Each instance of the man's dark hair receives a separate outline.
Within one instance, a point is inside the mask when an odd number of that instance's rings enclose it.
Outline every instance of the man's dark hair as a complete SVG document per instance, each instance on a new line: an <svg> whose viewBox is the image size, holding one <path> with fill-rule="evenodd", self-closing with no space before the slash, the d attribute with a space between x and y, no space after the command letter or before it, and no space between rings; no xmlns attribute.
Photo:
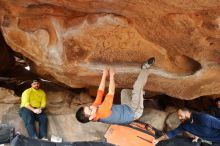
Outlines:
<svg viewBox="0 0 220 146"><path fill-rule="evenodd" d="M185 112L187 111L190 112L191 112L191 110L185 107L183 107L181 108L179 109Z"/></svg>
<svg viewBox="0 0 220 146"><path fill-rule="evenodd" d="M80 107L76 113L76 116L75 116L78 121L82 123L87 123L91 120L89 120L89 116L86 116L84 112L84 107Z"/></svg>
<svg viewBox="0 0 220 146"><path fill-rule="evenodd" d="M40 79L36 79L32 80L32 83L36 82L40 83Z"/></svg>

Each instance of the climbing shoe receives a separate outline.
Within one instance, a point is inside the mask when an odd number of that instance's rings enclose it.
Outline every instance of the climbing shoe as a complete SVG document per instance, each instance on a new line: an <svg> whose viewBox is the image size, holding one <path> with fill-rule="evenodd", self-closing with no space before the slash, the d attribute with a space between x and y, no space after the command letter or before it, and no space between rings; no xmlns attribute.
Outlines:
<svg viewBox="0 0 220 146"><path fill-rule="evenodd" d="M154 63L155 62L155 58L153 57L150 58L143 63L141 67L142 69L146 69L151 67Z"/></svg>

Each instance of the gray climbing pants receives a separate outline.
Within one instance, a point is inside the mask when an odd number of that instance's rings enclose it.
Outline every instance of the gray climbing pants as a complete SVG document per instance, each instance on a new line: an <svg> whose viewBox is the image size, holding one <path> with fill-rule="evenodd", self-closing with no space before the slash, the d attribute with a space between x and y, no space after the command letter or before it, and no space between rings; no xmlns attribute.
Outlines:
<svg viewBox="0 0 220 146"><path fill-rule="evenodd" d="M149 69L142 69L138 76L138 77L133 86L133 90L129 89L122 89L121 94L121 104L125 104L129 106L133 111L135 115L135 120L139 119L142 116L144 107L143 100L143 96L145 92L144 93L143 89L148 79L149 73Z"/></svg>

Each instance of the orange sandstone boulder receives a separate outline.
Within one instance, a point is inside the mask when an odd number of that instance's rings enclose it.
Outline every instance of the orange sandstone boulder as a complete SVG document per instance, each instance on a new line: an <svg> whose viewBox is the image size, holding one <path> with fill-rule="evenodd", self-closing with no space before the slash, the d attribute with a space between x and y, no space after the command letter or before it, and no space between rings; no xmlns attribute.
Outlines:
<svg viewBox="0 0 220 146"><path fill-rule="evenodd" d="M199 0L195 1L187 0L166 0L162 1L156 0L129 0L125 1L109 0L105 1L95 0L46 0L0 0L0 13L1 31L7 44L15 51L20 53L30 60L31 69L40 75L52 78L71 87L87 87L91 85L97 86L99 82L102 70L107 65L116 67L116 81L117 87L127 88L131 88L140 70L141 63L148 58L153 56L157 59L154 66L151 70L152 75L144 89L166 94L177 98L189 100L200 96L209 95L220 94L220 0Z"/></svg>

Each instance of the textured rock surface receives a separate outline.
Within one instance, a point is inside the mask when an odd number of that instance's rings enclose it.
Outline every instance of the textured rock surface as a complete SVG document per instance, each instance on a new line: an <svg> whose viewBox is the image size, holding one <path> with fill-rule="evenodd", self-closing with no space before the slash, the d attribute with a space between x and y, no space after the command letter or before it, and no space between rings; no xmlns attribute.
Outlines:
<svg viewBox="0 0 220 146"><path fill-rule="evenodd" d="M9 103L7 104L15 103L19 103L20 101L20 97L19 97L15 95L14 96L14 91L0 87L0 103L7 103L5 104Z"/></svg>
<svg viewBox="0 0 220 146"><path fill-rule="evenodd" d="M172 130L178 127L180 123L180 120L178 118L177 112L175 112L171 114L167 117L166 124L166 130L169 130L167 131Z"/></svg>
<svg viewBox="0 0 220 146"><path fill-rule="evenodd" d="M90 122L92 123L84 124L78 123L75 118L75 112L73 112L77 110L72 110L72 114L52 115L48 114L48 119L49 123L48 128L48 136L55 135L63 138L63 140L68 141L82 141L97 140L101 140L109 125L96 122L96 123ZM19 117L18 113L19 105L7 104L0 104L1 108L0 112L4 107L4 111L5 112L0 114L1 123L6 123L15 127L16 131L20 131L23 135L27 135L27 132L24 126L23 120Z"/></svg>
<svg viewBox="0 0 220 146"><path fill-rule="evenodd" d="M75 117L75 111L79 108L79 104L87 104L91 102L91 97L84 93L76 94L64 89L59 87L55 85L47 84L47 88L45 91L47 94L47 107L46 112L48 116L49 123L48 128L48 136L55 135L61 137L66 141L83 141L96 140L100 140L104 138L104 134L109 126L98 122L91 122L87 124L82 124L77 121ZM20 132L24 135L27 135L27 132L25 128L22 120L19 116L20 97L14 95L13 91L4 88L0 88L0 123L5 123L13 126L16 130Z"/></svg>
<svg viewBox="0 0 220 146"><path fill-rule="evenodd" d="M116 79L117 87L131 87L139 71L140 63L144 61L147 57L155 56L157 61L154 68L150 71L155 74L151 76L145 89L162 93L182 99L191 99L206 95L220 94L220 42L220 0L199 0L195 1L185 0L166 0L162 1L158 0L133 0L121 1L113 0L109 1L89 0L77 0L73 1L65 0L50 0L46 1L40 0L0 0L0 13L1 29L5 39L9 46L14 50L22 54L29 59L32 70L46 77L50 76L60 82L72 87L85 87L91 85L98 85L102 68L107 64L114 65L117 71Z"/></svg>
<svg viewBox="0 0 220 146"><path fill-rule="evenodd" d="M91 122L87 124L81 124L75 120L75 113L79 106L79 105L91 103L93 100L89 95L83 92L79 93L74 93L67 90L54 84L43 82L42 87L45 91L47 95L47 105L46 112L48 116L49 122L49 137L51 134L63 137L65 141L98 140L102 139L105 132L107 130L108 124L102 124L98 122ZM19 116L19 102L20 98L17 96L15 96L13 91L4 88L0 88L0 123L6 123L11 125L15 127L18 132L19 130L22 134L27 135L27 133L21 118ZM161 111L151 108L146 108L140 121L146 122L157 128L162 130L165 125L165 120L167 116L166 112ZM3 101L1 97L5 97ZM149 102L152 103L152 101Z"/></svg>
<svg viewBox="0 0 220 146"><path fill-rule="evenodd" d="M91 103L93 100L88 94L84 92L76 93L72 92L54 84L43 82L42 86L47 94L47 109L46 111L48 116L49 122L48 132L49 136L54 135L60 136L66 141L74 141L97 140L101 140L108 127L108 124L102 124L98 122L91 122L87 124L82 124L76 121L75 117L75 113L79 106L79 105ZM178 108L170 106L166 107L165 111L157 110L158 106L156 104L156 98L154 102L151 98L151 100L145 100L145 107L143 115L139 120L150 124L154 127L161 130L171 130L177 127L180 123L176 112ZM15 95L13 91L4 88L0 88L0 123L6 123L11 125L15 127L17 131L21 132L22 134L27 135L27 133L21 118L19 116L19 102L20 98ZM195 100L192 100L191 103L194 107L198 107L202 103ZM201 97L197 100L202 99Z"/></svg>
<svg viewBox="0 0 220 146"><path fill-rule="evenodd" d="M144 112L141 118L140 117L140 121L145 122L160 130L163 130L165 126L165 121L167 117L168 114L165 112L158 110L149 108L145 108L147 109L144 109Z"/></svg>

